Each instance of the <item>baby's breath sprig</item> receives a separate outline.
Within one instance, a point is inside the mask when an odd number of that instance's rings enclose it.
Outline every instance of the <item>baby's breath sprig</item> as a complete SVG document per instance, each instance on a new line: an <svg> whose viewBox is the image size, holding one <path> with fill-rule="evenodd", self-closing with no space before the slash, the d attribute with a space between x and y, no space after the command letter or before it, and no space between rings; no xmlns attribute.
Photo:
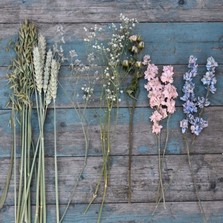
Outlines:
<svg viewBox="0 0 223 223"><path fill-rule="evenodd" d="M86 212L96 198L101 184L103 179L103 195L101 205L98 216L98 223L100 222L102 214L103 207L107 193L108 183L109 160L111 149L111 132L113 117L112 112L114 108L118 108L121 100L122 85L126 78L127 73L123 71L122 63L124 56L128 50L128 45L129 39L135 26L137 22L136 19L130 19L121 14L120 17L121 23L120 25L112 24L109 27L109 39L107 43L103 42L100 37L106 36L107 32L103 29L96 26L93 29L85 40L89 45L92 44L93 52L96 58L98 58L101 65L101 60L105 66L105 67L101 73L102 74L99 79L99 83L101 87L100 106L101 106L100 110L101 112L100 117L100 127L101 143L103 158L103 163L102 168L101 175L97 183L95 191L91 200L86 210ZM88 31L87 29L84 30Z"/></svg>

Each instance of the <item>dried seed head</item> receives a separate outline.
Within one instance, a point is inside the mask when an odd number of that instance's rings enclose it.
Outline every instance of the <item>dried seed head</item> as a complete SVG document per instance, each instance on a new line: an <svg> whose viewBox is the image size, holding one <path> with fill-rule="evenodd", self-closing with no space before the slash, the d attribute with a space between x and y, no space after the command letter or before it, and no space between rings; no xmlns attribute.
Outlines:
<svg viewBox="0 0 223 223"><path fill-rule="evenodd" d="M52 51L50 50L48 50L46 58L45 68L44 69L43 86L43 90L45 94L46 94L48 86L49 81L50 73L52 58Z"/></svg>
<svg viewBox="0 0 223 223"><path fill-rule="evenodd" d="M40 52L38 47L34 47L33 52L33 56L34 66L35 70L34 75L35 80L37 89L40 94L43 87L43 77L42 79L43 70L41 60Z"/></svg>
<svg viewBox="0 0 223 223"><path fill-rule="evenodd" d="M58 74L60 66L60 64L54 59L52 59L51 66L51 75L47 93L49 92L51 97L51 99L52 97L55 102L57 92L57 88Z"/></svg>
<svg viewBox="0 0 223 223"><path fill-rule="evenodd" d="M38 46L41 60L42 64L43 68L44 66L45 61L46 47L46 42L45 37L41 34L39 34L38 39Z"/></svg>

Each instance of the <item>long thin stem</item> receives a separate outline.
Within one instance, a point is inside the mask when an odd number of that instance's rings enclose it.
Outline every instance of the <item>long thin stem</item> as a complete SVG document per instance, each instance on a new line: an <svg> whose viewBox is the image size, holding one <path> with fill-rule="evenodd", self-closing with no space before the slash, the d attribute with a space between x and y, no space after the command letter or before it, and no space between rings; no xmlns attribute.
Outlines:
<svg viewBox="0 0 223 223"><path fill-rule="evenodd" d="M169 123L171 115L168 115L167 122L166 132L166 136L165 143L163 151L162 158L160 156L161 160L161 170L163 170L164 166L166 152L169 138ZM159 198L158 196L156 206L153 212L153 214L155 213L163 197L163 193L159 194L158 194ZM159 182L158 192L160 191L161 186L161 182ZM163 185L163 189L164 193L164 195L166 190Z"/></svg>
<svg viewBox="0 0 223 223"><path fill-rule="evenodd" d="M205 223L207 222L207 220L203 206L200 199L199 193L197 189L196 181L192 166L190 155L190 149L188 143L187 137L184 134L184 140L186 144L186 148L187 152L188 163L191 175L194 188L196 197L198 201L198 205L200 210L202 214L203 219Z"/></svg>
<svg viewBox="0 0 223 223"><path fill-rule="evenodd" d="M157 191L161 190L162 197L163 201L164 209L166 209L165 198L164 188L163 183L162 174L162 170L161 151L160 139L160 135L159 133L157 137L158 153L158 164L159 180L159 190Z"/></svg>
<svg viewBox="0 0 223 223"><path fill-rule="evenodd" d="M21 208L21 201L22 195L23 179L23 173L24 157L24 148L23 150L24 146L24 106L23 106L22 110L22 114L21 131L22 136L21 139L22 143L21 148L21 158L19 171L20 177L19 184L18 201L17 214L17 218L16 222L18 223L22 220L20 218L21 212L20 214Z"/></svg>
<svg viewBox="0 0 223 223"><path fill-rule="evenodd" d="M58 172L57 155L57 145L56 138L57 134L56 123L56 112L55 99L54 102L54 156L55 172L55 188L56 204L56 222L58 223L60 222L59 209L59 197L58 180Z"/></svg>
<svg viewBox="0 0 223 223"><path fill-rule="evenodd" d="M12 122L13 128L13 142L14 158L14 207L15 221L16 223L17 213L17 156L16 151L17 147L16 132L16 120L15 109L14 100L13 98L12 114L13 124Z"/></svg>
<svg viewBox="0 0 223 223"><path fill-rule="evenodd" d="M129 126L129 132L128 136L129 144L128 165L128 202L131 203L132 189L131 183L132 183L131 177L132 175L131 171L132 167L132 158L133 142L133 126L134 114L136 106L136 102L138 102L134 99L132 100L134 100L132 105L130 109L130 113Z"/></svg>
<svg viewBox="0 0 223 223"><path fill-rule="evenodd" d="M60 223L63 221L65 216L67 212L71 202L73 198L77 187L80 179L87 165L87 160L89 145L88 129L89 128L85 127L87 122L85 118L85 113L88 102L88 99L86 102L84 106L83 111L78 111L81 109L77 104L76 106L72 100L70 100L71 104L72 104L75 111L81 121L81 126L83 133L85 141L85 149L84 164L79 174L73 187L73 189L69 198L68 202L60 220ZM59 81L58 82L65 95L68 97L68 96L65 90Z"/></svg>

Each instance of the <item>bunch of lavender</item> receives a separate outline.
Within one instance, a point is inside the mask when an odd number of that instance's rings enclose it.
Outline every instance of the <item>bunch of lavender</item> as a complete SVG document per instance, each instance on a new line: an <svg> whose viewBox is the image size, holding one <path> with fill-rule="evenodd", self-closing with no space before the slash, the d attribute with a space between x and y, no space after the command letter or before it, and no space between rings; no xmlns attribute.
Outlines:
<svg viewBox="0 0 223 223"><path fill-rule="evenodd" d="M213 95L216 91L215 85L217 81L215 75L215 69L218 65L216 61L215 61L213 57L208 57L206 66L207 72L203 76L201 80L207 91L205 97L196 97L195 92L195 84L193 80L197 75L198 66L196 62L197 58L192 55L189 58L188 72L185 73L183 79L186 80L182 90L184 94L180 99L184 102L183 107L183 111L186 117L180 122L180 126L182 129L182 133L185 133L188 129L194 136L199 136L202 130L208 126L208 121L201 117L205 107L210 105L208 98L210 91ZM206 216L200 199L199 194L197 189L195 176L193 172L192 165L190 157L190 149L193 144L195 137L194 137L189 146L186 134L183 134L183 138L186 144L187 155L189 167L191 175L196 197L197 197L199 207L205 222L207 222Z"/></svg>
<svg viewBox="0 0 223 223"><path fill-rule="evenodd" d="M98 216L98 222L100 222L101 217L104 203L107 192L108 181L109 160L111 149L111 131L112 123L113 119L112 112L115 108L119 107L119 103L121 100L120 95L122 91L121 87L126 77L126 73L124 71L123 73L122 62L125 54L128 50L127 45L133 29L136 23L136 19L130 19L121 14L120 16L121 24L117 25L113 24L109 27L112 33L109 33L109 38L112 38L106 43L100 40L101 36L105 36L107 32L100 28L95 27L93 32L85 41L93 43L93 48L95 57L102 61L106 68L101 72L103 74L99 78L99 83L101 86L101 94L100 98L101 112L100 125L101 143L103 158L103 162L101 174L94 193L92 198L86 210L87 211L90 206L97 196L99 188L103 181L103 194L102 201Z"/></svg>
<svg viewBox="0 0 223 223"><path fill-rule="evenodd" d="M185 102L183 105L183 111L187 117L180 122L180 126L182 129L182 133L185 133L189 127L192 134L199 135L204 128L208 126L208 122L201 117L204 108L210 105L208 98L210 92L214 94L216 90L215 85L217 81L215 75L215 68L219 65L215 61L213 57L208 57L206 67L207 71L201 80L204 85L206 86L207 92L205 97L196 97L194 92L195 88L195 84L193 80L197 75L197 68L198 66L196 62L197 58L191 55L189 58L189 66L188 64L189 71L184 74L183 78L185 81L183 88L184 95L180 99Z"/></svg>

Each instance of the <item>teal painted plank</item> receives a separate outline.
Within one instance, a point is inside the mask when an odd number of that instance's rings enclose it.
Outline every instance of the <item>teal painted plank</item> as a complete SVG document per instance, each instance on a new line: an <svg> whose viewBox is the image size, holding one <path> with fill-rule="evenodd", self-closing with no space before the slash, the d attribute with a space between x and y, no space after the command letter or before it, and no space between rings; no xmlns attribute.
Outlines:
<svg viewBox="0 0 223 223"><path fill-rule="evenodd" d="M93 75L95 70L92 70L89 74L77 75L72 75L71 72L67 66L63 66L59 75L59 80L60 84L58 88L57 101L57 107L64 108L73 108L73 104L79 105L83 106L83 102L82 98L83 94L81 88L84 84L88 84L93 82L97 77ZM215 94L210 94L210 99L211 105L216 106L223 105L223 74L223 66L221 65L216 69L217 85L216 83L217 91ZM2 67L0 70L0 109L5 109L11 93L6 79L7 69ZM175 65L174 68L175 75L174 80L174 84L177 88L179 96L177 100L177 106L182 106L182 101L179 100L183 93L182 89L184 82L182 78L184 73L187 71L187 65ZM195 79L195 82L197 87L196 91L198 96L206 95L206 91L200 80L205 72L205 65L200 65L198 75ZM144 87L146 80L141 80L140 85L140 93L139 98L137 104L138 107L144 107L148 106L148 102L147 93ZM100 85L98 82L94 87L94 100L89 103L88 106L93 107L99 107L100 103L99 101L100 95ZM122 101L120 104L121 107L127 107L125 94L122 94L121 97ZM126 81L121 88L125 91L127 83ZM160 73L162 72L162 68L163 67L159 66Z"/></svg>
<svg viewBox="0 0 223 223"><path fill-rule="evenodd" d="M155 205L146 203L138 203L129 204L125 203L121 204L105 204L103 211L102 218L102 223L148 223L152 222L157 223L202 223L203 221L201 215L198 210L196 203L190 202L179 203L167 203L167 210L163 210L161 206L156 215L152 216L152 212ZM71 205L63 222L66 223L93 223L97 221L97 214L100 207L98 204L93 204L90 210L85 214L83 213L87 205L83 204L74 204L76 205ZM204 204L207 209L205 214L208 215L208 222L213 223L221 223L223 218L223 213L222 202L207 202ZM13 207L6 207L0 211L0 217L1 223L13 223ZM51 205L47 206L48 210L47 217L48 222L55 222L55 206ZM61 211L63 211L65 207L61 205Z"/></svg>
<svg viewBox="0 0 223 223"><path fill-rule="evenodd" d="M200 63L205 63L206 58L211 55L221 64L223 60L223 39L221 30L223 30L223 23L142 23L138 25L138 29L137 34L141 34L145 42L145 47L144 54L150 54L152 57L154 62L158 64L186 64L188 56L191 54L195 54L199 58ZM67 42L64 47L66 53L67 52L72 49L76 49L77 53L79 54L82 61L86 61L85 43L79 37L73 34L72 30L76 28L74 24L74 27L70 26L66 34ZM5 33L0 33L0 38L2 38L1 49L6 48L7 42L11 39L15 39L17 29L11 29L11 37L9 36L5 37ZM5 53L3 49L0 53L0 65L5 65L9 64L10 58L13 54ZM50 42L55 38L56 27L53 31L51 27L47 27L48 25L41 27L46 30L44 34L47 36ZM77 28L81 29L79 31L83 37L83 26ZM4 30L4 25L1 29Z"/></svg>
<svg viewBox="0 0 223 223"><path fill-rule="evenodd" d="M58 154L60 156L83 156L84 154L85 143L83 133L81 127L81 122L76 112L72 109L57 109L57 132ZM223 144L222 137L223 116L222 115L223 107L214 107L206 109L205 116L209 122L209 127L205 129L197 139L192 150L195 153L205 153L209 154L214 153L222 153L222 149L219 145ZM156 137L151 131L151 124L149 120L152 110L148 108L137 108L136 111L134 121L134 143L133 154L138 155L157 154ZM112 146L111 155L128 155L128 130L129 114L127 108L120 108L118 114L118 120L113 119L112 136ZM169 126L170 134L167 153L172 154L185 154L184 144L182 140L182 136L179 123L183 118L182 109L178 108L176 113L171 117ZM99 119L100 115L97 109L86 109L86 115L89 125L89 137L90 141L89 154L91 156L101 156ZM12 143L12 136L8 124L8 120L10 116L10 111L1 111L0 114L0 142L0 157L8 157ZM47 136L45 140L46 146L46 156L53 156L53 111L50 109L46 120L45 129ZM162 136L162 145L164 145L166 128L166 120L163 121L164 126ZM33 130L35 137L38 130L37 119L33 123ZM83 109L79 111L83 113ZM19 146L18 149L18 155L19 153Z"/></svg>

